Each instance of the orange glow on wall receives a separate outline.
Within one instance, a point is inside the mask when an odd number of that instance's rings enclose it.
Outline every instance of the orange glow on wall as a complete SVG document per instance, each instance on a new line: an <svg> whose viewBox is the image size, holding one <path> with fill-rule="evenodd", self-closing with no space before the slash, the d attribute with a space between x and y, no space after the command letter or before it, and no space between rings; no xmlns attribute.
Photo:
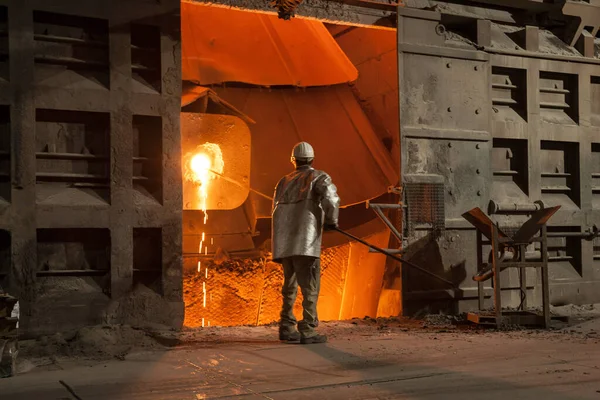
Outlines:
<svg viewBox="0 0 600 400"><path fill-rule="evenodd" d="M201 85L219 84L225 82L239 82L261 86L275 86L279 85L304 87L332 85L351 82L357 79L359 73L321 22L302 19L280 20L274 15L261 14L199 4L181 3L182 66L183 80L191 81Z"/></svg>

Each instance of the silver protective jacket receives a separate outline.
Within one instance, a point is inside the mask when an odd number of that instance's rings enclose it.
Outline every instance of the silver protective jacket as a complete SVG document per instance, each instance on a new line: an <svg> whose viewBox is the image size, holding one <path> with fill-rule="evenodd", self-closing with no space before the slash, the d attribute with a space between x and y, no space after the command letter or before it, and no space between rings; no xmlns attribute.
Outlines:
<svg viewBox="0 0 600 400"><path fill-rule="evenodd" d="M280 262L285 257L300 256L320 257L323 226L325 224L337 224L338 220L340 200L337 193L337 189L329 175L322 171L315 170L311 167L305 166L298 168L293 172L280 180L275 190L273 205L272 226L272 243L273 261Z"/></svg>

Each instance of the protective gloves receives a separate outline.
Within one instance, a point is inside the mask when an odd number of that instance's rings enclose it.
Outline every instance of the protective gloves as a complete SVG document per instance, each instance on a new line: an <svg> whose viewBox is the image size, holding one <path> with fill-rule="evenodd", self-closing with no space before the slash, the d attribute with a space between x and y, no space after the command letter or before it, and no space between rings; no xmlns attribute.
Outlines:
<svg viewBox="0 0 600 400"><path fill-rule="evenodd" d="M324 223L324 231L327 232L336 230L338 227L338 225L336 224L330 224L326 223L325 225Z"/></svg>

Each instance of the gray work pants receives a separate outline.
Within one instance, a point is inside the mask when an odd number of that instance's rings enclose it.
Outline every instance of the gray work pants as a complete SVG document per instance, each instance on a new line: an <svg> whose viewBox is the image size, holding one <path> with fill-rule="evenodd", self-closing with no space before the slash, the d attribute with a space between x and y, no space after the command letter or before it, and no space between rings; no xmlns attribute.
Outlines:
<svg viewBox="0 0 600 400"><path fill-rule="evenodd" d="M311 337L316 335L315 329L318 325L317 307L317 303L320 287L320 259L312 257L297 256L282 259L284 277L284 281L282 290L283 300L283 304L281 314L280 328L284 331L291 332L295 330L296 323L298 325L298 329L303 337ZM299 285L303 296L303 320L298 323L293 313L293 309L297 294L297 289Z"/></svg>

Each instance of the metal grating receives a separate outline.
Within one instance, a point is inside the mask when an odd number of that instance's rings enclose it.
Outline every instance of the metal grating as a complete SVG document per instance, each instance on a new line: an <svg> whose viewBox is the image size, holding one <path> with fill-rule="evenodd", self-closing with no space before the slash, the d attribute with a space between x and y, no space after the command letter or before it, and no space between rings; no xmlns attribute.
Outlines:
<svg viewBox="0 0 600 400"><path fill-rule="evenodd" d="M281 288L283 281L282 266L260 259L233 259L216 266L212 261L202 261L200 273L187 273L183 279L184 299L186 306L184 326L189 327L201 327L204 320L205 326L227 326L268 324L278 320L281 307ZM335 320L339 319L349 260L350 244L345 244L340 246L323 250L321 261L321 285L319 301L319 316L324 320ZM302 314L302 295L299 289L294 311L299 318ZM360 316L352 314L352 318ZM206 298L203 296L206 289Z"/></svg>
<svg viewBox="0 0 600 400"><path fill-rule="evenodd" d="M445 196L443 183L411 183L404 183L404 188L407 206L407 227L409 236L412 236L416 227L425 225L431 228L437 234L441 233L445 228Z"/></svg>

